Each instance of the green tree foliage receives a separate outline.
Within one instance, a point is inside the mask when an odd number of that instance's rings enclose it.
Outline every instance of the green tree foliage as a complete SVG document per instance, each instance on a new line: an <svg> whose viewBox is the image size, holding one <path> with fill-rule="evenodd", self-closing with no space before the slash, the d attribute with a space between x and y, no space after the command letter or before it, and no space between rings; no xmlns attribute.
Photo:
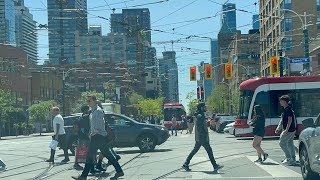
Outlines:
<svg viewBox="0 0 320 180"><path fill-rule="evenodd" d="M195 114L196 109L198 102L198 100L196 99L191 100L188 104L189 114L193 115L194 114Z"/></svg>
<svg viewBox="0 0 320 180"><path fill-rule="evenodd" d="M239 110L239 106L240 100L239 101L240 97L240 92L238 88L237 90L233 91L232 94L231 98L232 108L233 114L238 114Z"/></svg>
<svg viewBox="0 0 320 180"><path fill-rule="evenodd" d="M30 119L32 123L39 123L40 125L40 136L41 134L41 124L47 122L48 118L48 115L52 107L56 105L56 102L52 100L48 101L43 101L37 104L33 104L28 110L30 114Z"/></svg>
<svg viewBox="0 0 320 180"><path fill-rule="evenodd" d="M162 117L162 107L164 98L158 98L154 100L152 99L147 99L141 100L138 104L139 109L140 109L143 116L146 117L150 117L152 115L159 116L157 117Z"/></svg>
<svg viewBox="0 0 320 180"><path fill-rule="evenodd" d="M71 113L80 113L81 111L81 107L86 104L87 104L87 97L93 95L97 97L97 99L103 101L103 93L99 93L95 91L89 91L85 92L82 92L82 93L79 99L75 102L71 104Z"/></svg>
<svg viewBox="0 0 320 180"><path fill-rule="evenodd" d="M142 96L135 92L133 92L129 98L129 100L131 105L135 105L139 104L140 101L144 100L143 96Z"/></svg>
<svg viewBox="0 0 320 180"><path fill-rule="evenodd" d="M19 103L22 99L20 98L18 98L18 102L15 101L17 100L12 96L11 95L9 91L0 89L0 138L1 140L2 131L1 133L2 127L8 120L10 114L13 113L21 112L22 110L21 108L17 108L16 105L16 103Z"/></svg>
<svg viewBox="0 0 320 180"><path fill-rule="evenodd" d="M214 88L211 96L209 97L208 98L206 104L211 107L214 111L214 112L223 113L227 113L228 111L228 104L227 102L229 98L228 95L228 91L229 91L227 86L225 85L218 85L218 86Z"/></svg>

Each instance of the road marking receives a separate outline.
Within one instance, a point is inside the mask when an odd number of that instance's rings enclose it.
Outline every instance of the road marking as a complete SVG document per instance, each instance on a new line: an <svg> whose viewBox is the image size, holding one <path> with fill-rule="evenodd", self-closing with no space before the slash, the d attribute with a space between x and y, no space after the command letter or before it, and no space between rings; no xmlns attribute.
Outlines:
<svg viewBox="0 0 320 180"><path fill-rule="evenodd" d="M267 163L272 163L272 165L256 163L255 164L262 169L268 173L273 177L279 178L282 177L302 177L302 175L284 166L269 158L264 162ZM254 162L257 158L256 156L246 156L250 161Z"/></svg>

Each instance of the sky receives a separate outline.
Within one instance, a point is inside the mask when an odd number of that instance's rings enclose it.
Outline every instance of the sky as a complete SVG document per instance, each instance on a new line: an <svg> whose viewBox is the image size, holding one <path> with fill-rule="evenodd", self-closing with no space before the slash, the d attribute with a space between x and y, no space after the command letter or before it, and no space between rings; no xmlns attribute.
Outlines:
<svg viewBox="0 0 320 180"><path fill-rule="evenodd" d="M222 5L226 0L88 0L88 25L101 25L105 35L110 32L110 21L99 17L109 18L113 8L116 8L115 13L121 13L121 9L130 8L149 8L151 16L152 42L152 46L157 49L157 57L162 59L162 51L176 51L176 61L178 65L179 79L179 98L186 108L188 103L186 99L187 92L196 92L196 82L189 82L189 67L199 65L201 61L210 63L210 38L216 39L220 28L220 22ZM235 7L249 12L237 11L237 29L244 33L248 33L248 30L252 28L252 15L259 12L258 0L227 0L228 2L237 4ZM29 8L37 24L47 24L48 20L46 8L47 8L47 0L25 0L25 6ZM48 59L48 30L38 30L38 48L39 64ZM208 38L192 38L192 35L195 35ZM171 41L180 39L181 43L176 41L172 44ZM164 31L166 32L159 32L159 30Z"/></svg>

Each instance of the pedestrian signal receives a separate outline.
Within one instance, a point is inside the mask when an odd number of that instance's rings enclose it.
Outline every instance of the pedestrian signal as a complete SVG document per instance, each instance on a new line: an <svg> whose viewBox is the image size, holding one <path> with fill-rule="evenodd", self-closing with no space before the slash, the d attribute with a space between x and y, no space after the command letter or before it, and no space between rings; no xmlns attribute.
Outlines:
<svg viewBox="0 0 320 180"><path fill-rule="evenodd" d="M190 81L196 81L196 66L192 66L194 67L190 67Z"/></svg>
<svg viewBox="0 0 320 180"><path fill-rule="evenodd" d="M205 79L208 80L212 79L212 65L210 64L206 64L205 67Z"/></svg>
<svg viewBox="0 0 320 180"><path fill-rule="evenodd" d="M279 74L279 70L278 57L276 56L272 57L270 59L270 73L271 75L275 75Z"/></svg>
<svg viewBox="0 0 320 180"><path fill-rule="evenodd" d="M232 64L225 64L225 69L224 67L225 71L225 78L228 79L232 79Z"/></svg>

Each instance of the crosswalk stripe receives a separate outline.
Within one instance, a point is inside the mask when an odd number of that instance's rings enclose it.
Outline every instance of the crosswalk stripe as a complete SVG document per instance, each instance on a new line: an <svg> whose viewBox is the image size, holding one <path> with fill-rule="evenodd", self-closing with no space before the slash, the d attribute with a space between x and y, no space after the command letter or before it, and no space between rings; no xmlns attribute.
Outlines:
<svg viewBox="0 0 320 180"><path fill-rule="evenodd" d="M284 166L269 158L264 162L275 164L273 165L267 165L269 164L264 165L259 163L255 163L256 165L268 173L273 177L277 178L284 177L302 177L301 174L298 173ZM257 158L256 156L246 156L250 161L254 162Z"/></svg>

